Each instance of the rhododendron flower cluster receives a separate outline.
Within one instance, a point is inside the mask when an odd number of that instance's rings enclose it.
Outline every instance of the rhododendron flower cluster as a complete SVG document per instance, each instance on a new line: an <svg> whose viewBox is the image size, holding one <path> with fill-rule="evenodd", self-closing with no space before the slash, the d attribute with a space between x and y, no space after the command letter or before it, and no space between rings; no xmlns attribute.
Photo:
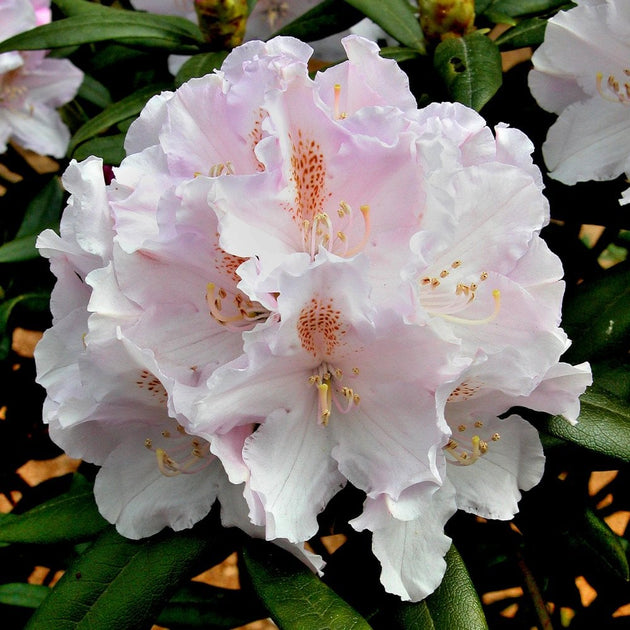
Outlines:
<svg viewBox="0 0 630 630"><path fill-rule="evenodd" d="M630 171L630 150L627 141L630 126L630 7L625 0L577 0L577 6L559 13L548 21L544 42L536 51L532 59L534 67L529 76L530 90L542 108L560 115L550 130L542 151L551 176L567 184L588 180L608 180Z"/></svg>
<svg viewBox="0 0 630 630"><path fill-rule="evenodd" d="M46 230L37 241L58 279L52 301L53 325L37 348L38 379L48 391L45 415L54 439L72 455L102 465L94 488L99 509L125 535L136 539L168 526L181 530L202 518L218 497L224 523L283 544L317 567L317 559L304 553L304 543L318 532L317 518L337 492L349 483L365 493L364 509L350 522L356 530L370 530L385 589L407 600L421 600L441 583L449 541L443 525L458 508L489 518L511 519L521 493L541 480L544 458L537 431L510 408L518 406L577 418L578 397L590 381L590 368L559 362L570 342L559 325L563 289L561 265L538 234L548 220L548 208L528 138L502 124L492 132L478 114L459 104L434 104L419 111L402 71L366 39L351 35L343 41L349 60L309 78L310 47L290 37L250 42L232 51L219 71L152 98L127 134L126 157L107 186L97 158L71 164L63 179L71 195L58 235Z"/></svg>
<svg viewBox="0 0 630 630"><path fill-rule="evenodd" d="M6 151L8 141L13 140L27 149L59 158L64 156L71 135L56 109L73 99L83 79L83 73L68 60L46 58L46 51L31 51L15 51L0 54L0 152ZM40 25L50 22L50 0L0 0L0 41Z"/></svg>

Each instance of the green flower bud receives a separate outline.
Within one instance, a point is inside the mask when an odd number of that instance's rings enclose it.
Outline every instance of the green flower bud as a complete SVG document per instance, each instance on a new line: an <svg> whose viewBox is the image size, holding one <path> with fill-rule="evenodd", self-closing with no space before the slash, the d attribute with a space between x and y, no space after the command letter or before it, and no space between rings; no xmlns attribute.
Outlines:
<svg viewBox="0 0 630 630"><path fill-rule="evenodd" d="M200 28L207 42L211 44L212 49L219 50L231 49L241 44L244 37L248 12L247 0L195 0L195 8Z"/></svg>
<svg viewBox="0 0 630 630"><path fill-rule="evenodd" d="M474 0L418 0L420 15L420 22L424 33L428 40L438 41L453 37L460 37L474 30L474 20L475 16L474 5Z"/></svg>

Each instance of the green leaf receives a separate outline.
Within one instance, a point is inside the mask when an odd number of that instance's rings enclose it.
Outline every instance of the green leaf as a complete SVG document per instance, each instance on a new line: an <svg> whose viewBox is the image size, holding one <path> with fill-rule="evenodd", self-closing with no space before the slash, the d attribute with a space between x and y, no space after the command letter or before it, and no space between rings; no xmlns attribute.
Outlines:
<svg viewBox="0 0 630 630"><path fill-rule="evenodd" d="M144 107L149 99L167 88L165 84L160 83L143 87L121 100L109 106L79 128L71 139L68 151L73 156L76 149L80 144L107 130L112 126L130 117L138 115Z"/></svg>
<svg viewBox="0 0 630 630"><path fill-rule="evenodd" d="M11 515L11 519L0 521L0 542L10 543L51 544L62 542L74 542L88 539L95 536L107 526L107 522L100 516L94 500L92 485L86 482L81 475L75 475L72 487L67 493L52 499L20 515Z"/></svg>
<svg viewBox="0 0 630 630"><path fill-rule="evenodd" d="M349 4L360 11L378 25L387 33L401 43L422 53L426 53L426 45L424 36L418 20L411 6L407 0L389 0L385 3L381 0L344 0Z"/></svg>
<svg viewBox="0 0 630 630"><path fill-rule="evenodd" d="M250 577L254 589L278 626L283 630L333 630L340 628L347 630L369 630L370 626L355 610L328 587L301 562L289 553L269 543L253 540L245 546L243 553L244 563Z"/></svg>
<svg viewBox="0 0 630 630"><path fill-rule="evenodd" d="M104 108L111 105L112 101L110 93L106 86L101 83L89 75L84 74L84 78L78 92L78 96L99 107Z"/></svg>
<svg viewBox="0 0 630 630"><path fill-rule="evenodd" d="M185 82L192 78L205 76L221 66L229 51L220 51L216 52L202 53L192 56L182 65L175 78L175 86L179 87Z"/></svg>
<svg viewBox="0 0 630 630"><path fill-rule="evenodd" d="M94 138L85 142L78 147L73 154L73 157L79 161L83 160L92 155L100 157L106 165L118 166L125 157L124 143L126 134L122 133L107 136Z"/></svg>
<svg viewBox="0 0 630 630"><path fill-rule="evenodd" d="M380 51L380 55L385 58L393 59L398 63L409 60L419 58L419 51L405 47L383 47Z"/></svg>
<svg viewBox="0 0 630 630"><path fill-rule="evenodd" d="M79 15L87 13L97 14L104 11L106 16L108 13L108 7L105 7L97 3L86 0L53 0L53 4L58 7L63 14L67 16Z"/></svg>
<svg viewBox="0 0 630 630"><path fill-rule="evenodd" d="M576 444L595 453L602 454L626 462L630 462L630 405L621 399L608 392L594 385L581 396L581 409L577 425L573 426L559 415L542 420L541 428L552 435Z"/></svg>
<svg viewBox="0 0 630 630"><path fill-rule="evenodd" d="M532 46L538 46L543 42L547 24L547 20L540 18L531 18L522 21L517 25L509 29L503 33L495 40L495 44L502 50L511 50L524 47Z"/></svg>
<svg viewBox="0 0 630 630"><path fill-rule="evenodd" d="M210 627L231 629L268 616L268 612L252 595L241 590L224 589L197 582L192 582L180 589L164 608L160 614L157 621L158 625L165 627L180 627L206 629Z"/></svg>
<svg viewBox="0 0 630 630"><path fill-rule="evenodd" d="M486 36L479 33L473 33L460 38L451 38L440 43L435 50L434 61L434 66L447 86L452 98L478 111L485 105L496 92L502 83L502 65L500 53L495 43Z"/></svg>
<svg viewBox="0 0 630 630"><path fill-rule="evenodd" d="M606 573L611 573L624 581L630 581L630 569L625 551L620 538L591 509L586 509L582 518L571 524L571 528L567 533L567 543L573 552L585 556L585 562Z"/></svg>
<svg viewBox="0 0 630 630"><path fill-rule="evenodd" d="M103 41L116 41L124 44L152 48L161 48L178 53L193 53L198 51L198 47L203 41L200 31L192 22L180 17L157 15L101 7L96 11L86 11L70 17L37 27L14 36L0 43L0 51L50 49Z"/></svg>
<svg viewBox="0 0 630 630"><path fill-rule="evenodd" d="M44 585L21 583L8 583L0 585L0 604L30 608L37 608L47 596L50 592L50 588Z"/></svg>
<svg viewBox="0 0 630 630"><path fill-rule="evenodd" d="M0 360L4 360L8 356L11 346L11 338L8 327L10 317L14 310L18 305L37 312L45 312L49 310L50 295L45 293L25 293L17 296L0 303Z"/></svg>
<svg viewBox="0 0 630 630"><path fill-rule="evenodd" d="M192 576L205 566L212 566L229 554L225 542L228 535L216 526L209 527L205 524L200 524L193 529L175 533L169 531L140 541L128 540L117 534L113 528L107 528L88 550L84 552L67 571L32 617L25 628L32 630L110 630L114 627L127 630L144 629L151 626L165 602L173 595L180 583Z"/></svg>
<svg viewBox="0 0 630 630"><path fill-rule="evenodd" d="M596 279L582 283L571 298L567 300L563 308L563 326L575 342L565 355L566 361L577 362L615 355L619 356L626 355L630 338L630 263L621 263L608 270Z"/></svg>
<svg viewBox="0 0 630 630"><path fill-rule="evenodd" d="M453 544L446 555L447 566L445 575L438 589L422 602L410 604L402 603L397 612L398 621L405 630L451 630L455 628L469 630L487 630L488 627L479 598L463 561Z"/></svg>
<svg viewBox="0 0 630 630"><path fill-rule="evenodd" d="M484 9L484 13L492 11L504 14L513 17L519 17L527 15L534 15L549 12L568 4L567 0L495 0L490 6Z"/></svg>
<svg viewBox="0 0 630 630"><path fill-rule="evenodd" d="M38 258L39 254L35 246L37 235L43 230L50 227L57 227L60 217L63 198L63 191L57 178L53 177L36 195L27 206L22 222L14 239L0 246L0 263L11 263Z"/></svg>
<svg viewBox="0 0 630 630"><path fill-rule="evenodd" d="M292 36L305 41L317 40L340 32L349 28L358 22L365 16L342 0L324 0L277 31L273 36L282 35Z"/></svg>

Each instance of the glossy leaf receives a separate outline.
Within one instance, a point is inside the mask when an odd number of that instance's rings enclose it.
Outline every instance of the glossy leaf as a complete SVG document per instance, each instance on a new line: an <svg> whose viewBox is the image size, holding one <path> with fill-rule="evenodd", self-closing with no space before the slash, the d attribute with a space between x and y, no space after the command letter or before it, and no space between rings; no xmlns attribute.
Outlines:
<svg viewBox="0 0 630 630"><path fill-rule="evenodd" d="M464 628L468 630L487 630L488 626L485 618L480 600L463 561L456 548L452 545L446 555L447 569L441 584L436 591L421 602L415 603L402 603L396 613L400 627L406 630L450 630L454 628Z"/></svg>
<svg viewBox="0 0 630 630"><path fill-rule="evenodd" d="M246 545L243 551L244 563L255 591L275 622L283 630L315 630L344 628L344 630L369 630L370 626L351 606L338 596L302 563L289 553L269 543L253 540Z"/></svg>
<svg viewBox="0 0 630 630"><path fill-rule="evenodd" d="M344 0L349 4L360 11L378 25L387 33L402 44L423 53L426 49L425 38L416 15L415 15L411 6L407 0L389 0L385 3L381 0Z"/></svg>
<svg viewBox="0 0 630 630"><path fill-rule="evenodd" d="M203 40L197 27L184 18L102 8L98 11L86 11L18 34L0 43L0 51L49 49L105 41L115 41L126 44L152 48L163 48L175 52L187 53L196 52Z"/></svg>
<svg viewBox="0 0 630 630"><path fill-rule="evenodd" d="M447 87L452 98L478 111L485 105L496 92L502 83L502 71L501 58L497 45L487 37L479 33L475 33L459 38L451 38L440 43L435 50L434 65Z"/></svg>
<svg viewBox="0 0 630 630"><path fill-rule="evenodd" d="M324 0L277 31L274 35L289 35L305 41L311 41L323 38L344 31L363 19L364 15L342 0Z"/></svg>
<svg viewBox="0 0 630 630"><path fill-rule="evenodd" d="M44 585L23 583L8 583L0 585L0 604L14 606L29 608L36 608L40 605L50 592L50 588Z"/></svg>
<svg viewBox="0 0 630 630"><path fill-rule="evenodd" d="M484 7L484 12L493 11L513 17L517 17L545 13L557 9L564 5L568 4L567 0L495 0L486 7Z"/></svg>
<svg viewBox="0 0 630 630"><path fill-rule="evenodd" d="M97 3L91 2L88 0L52 0L52 2L64 15L68 16L79 15L89 13L98 14L99 11L108 15L109 8Z"/></svg>
<svg viewBox="0 0 630 630"><path fill-rule="evenodd" d="M200 77L213 72L215 69L220 68L228 53L227 51L203 53L192 56L182 65L175 78L175 83L176 87L180 86L191 78Z"/></svg>
<svg viewBox="0 0 630 630"><path fill-rule="evenodd" d="M576 340L565 356L567 361L577 362L615 355L619 356L626 355L630 337L630 263L622 263L605 272L602 276L590 281L584 282L566 302L563 309L563 325L571 337Z"/></svg>
<svg viewBox="0 0 630 630"><path fill-rule="evenodd" d="M572 523L572 527L567 533L567 542L573 552L587 557L583 561L595 568L612 574L626 582L630 580L630 569L625 550L621 543L621 538L614 533L592 510L587 509L579 521Z"/></svg>
<svg viewBox="0 0 630 630"><path fill-rule="evenodd" d="M544 420L541 428L555 436L574 443L596 453L601 454L626 462L630 462L630 404L602 389L593 386L581 396L581 410L577 425L572 426L564 418L557 416Z"/></svg>
<svg viewBox="0 0 630 630"><path fill-rule="evenodd" d="M78 129L71 139L68 151L72 155L79 144L107 130L114 125L133 116L137 116L152 96L168 88L165 84L153 84L142 88L118 102L109 106L100 113L92 118Z"/></svg>
<svg viewBox="0 0 630 630"><path fill-rule="evenodd" d="M157 620L158 625L165 627L180 627L205 629L210 628L234 628L268 616L268 612L252 595L241 590L225 589L198 582L191 582L179 590L163 609Z"/></svg>
<svg viewBox="0 0 630 630"><path fill-rule="evenodd" d="M122 133L108 136L94 138L83 143L73 152L73 157L79 161L83 160L92 155L102 158L104 163L113 166L118 166L125 156L124 143L126 134Z"/></svg>
<svg viewBox="0 0 630 630"><path fill-rule="evenodd" d="M0 542L11 543L52 544L62 542L74 542L94 537L107 526L107 522L102 518L94 501L92 485L86 482L80 475L76 475L73 485L69 492L48 501L20 515L13 515L8 519L0 522Z"/></svg>
<svg viewBox="0 0 630 630"><path fill-rule="evenodd" d="M540 18L531 18L522 21L512 28L509 29L503 33L495 40L495 44L502 50L510 50L530 46L534 47L539 45L543 42L547 24L547 20Z"/></svg>
<svg viewBox="0 0 630 630"><path fill-rule="evenodd" d="M203 524L192 529L176 533L169 532L138 541L128 540L117 534L113 528L107 528L88 550L84 552L67 571L32 617L26 627L30 630L89 630L110 630L114 627L132 630L149 628L161 609L182 582L192 576L204 566L212 566L223 559L229 552L217 527L209 528Z"/></svg>
<svg viewBox="0 0 630 630"><path fill-rule="evenodd" d="M107 87L89 75L85 74L82 84L79 89L77 96L84 99L97 106L103 108L111 105L112 101L111 96Z"/></svg>

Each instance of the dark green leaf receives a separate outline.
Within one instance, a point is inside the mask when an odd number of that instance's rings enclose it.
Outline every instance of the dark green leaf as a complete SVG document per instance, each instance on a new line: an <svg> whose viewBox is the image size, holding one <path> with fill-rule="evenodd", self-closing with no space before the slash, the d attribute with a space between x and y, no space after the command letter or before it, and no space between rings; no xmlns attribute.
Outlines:
<svg viewBox="0 0 630 630"><path fill-rule="evenodd" d="M349 28L358 22L365 16L342 0L324 0L280 29L273 35L289 35L305 41L314 41L338 33Z"/></svg>
<svg viewBox="0 0 630 630"><path fill-rule="evenodd" d="M144 629L151 626L164 604L184 581L199 571L202 566L211 566L222 560L230 552L226 548L224 534L218 527L210 528L202 524L190 530L165 533L139 541L125 539L110 528L104 531L91 547L69 568L47 598L36 611L27 626L29 630L110 630L114 627L127 630Z"/></svg>
<svg viewBox="0 0 630 630"><path fill-rule="evenodd" d="M451 38L440 43L435 50L434 61L434 66L447 86L452 98L478 111L485 105L496 92L502 83L502 65L500 53L495 43L483 34L473 33L460 38Z"/></svg>
<svg viewBox="0 0 630 630"><path fill-rule="evenodd" d="M21 583L8 583L0 585L0 604L30 608L37 608L47 596L50 592L50 588L44 585Z"/></svg>
<svg viewBox="0 0 630 630"><path fill-rule="evenodd" d="M302 563L289 553L269 543L252 540L243 550L244 563L251 580L254 589L278 626L283 630L335 630L339 628L346 630L369 630L370 626L352 607L339 597Z"/></svg>
<svg viewBox="0 0 630 630"><path fill-rule="evenodd" d="M566 301L563 310L563 324L569 335L575 342L565 356L568 362L577 362L615 355L621 356L627 353L630 337L630 270L630 263L620 263L595 280L584 282L570 299Z"/></svg>
<svg viewBox="0 0 630 630"><path fill-rule="evenodd" d="M15 237L21 237L33 234L37 234L46 228L57 223L60 216L63 198L63 190L57 177L53 177L32 200L27 207L23 220Z"/></svg>
<svg viewBox="0 0 630 630"><path fill-rule="evenodd" d="M92 486L83 479L80 475L76 475L73 485L69 492L48 501L20 515L14 515L9 519L0 522L0 542L19 543L52 544L62 542L85 540L95 536L107 526L106 521L100 516L94 500Z"/></svg>
<svg viewBox="0 0 630 630"><path fill-rule="evenodd" d="M0 246L0 263L11 263L38 258L39 255L35 246L37 235L43 230L50 227L57 227L61 211L63 196L63 191L57 178L53 177L31 201L27 208L22 222L14 239Z"/></svg>
<svg viewBox="0 0 630 630"><path fill-rule="evenodd" d="M486 8L484 8L484 14L490 10L510 16L517 17L528 15L534 15L548 12L567 4L567 0L495 0Z"/></svg>
<svg viewBox="0 0 630 630"><path fill-rule="evenodd" d="M416 603L400 603L395 612L396 621L401 629L408 630L451 630L455 628L469 630L487 630L487 624L479 598L463 561L456 548L452 545L446 556L447 568L442 582L438 589L424 601Z"/></svg>
<svg viewBox="0 0 630 630"><path fill-rule="evenodd" d="M167 88L166 84L153 84L142 88L118 102L109 106L78 129L72 138L68 150L68 154L74 154L78 145L105 131L114 125L130 117L138 115L151 97Z"/></svg>
<svg viewBox="0 0 630 630"><path fill-rule="evenodd" d="M567 543L574 552L585 556L585 562L597 569L613 574L626 582L630 580L630 569L625 551L622 545L622 539L618 536L590 509L586 509L581 520L573 523L571 528L567 534Z"/></svg>
<svg viewBox="0 0 630 630"><path fill-rule="evenodd" d="M89 75L85 74L82 84L79 89L78 96L99 107L104 108L112 104L111 96L107 87Z"/></svg>
<svg viewBox="0 0 630 630"><path fill-rule="evenodd" d="M414 59L419 57L419 52L413 49L404 47L383 47L380 51L380 55L385 58L393 59L399 63L403 61Z"/></svg>
<svg viewBox="0 0 630 630"><path fill-rule="evenodd" d="M503 24L511 26L515 26L518 22L516 19L504 13L499 12L489 9L484 14L486 18L495 24Z"/></svg>
<svg viewBox="0 0 630 630"><path fill-rule="evenodd" d="M212 72L221 66L229 51L221 51L217 52L202 53L190 57L182 66L175 77L175 83L176 87L180 86L185 82L192 78L201 77Z"/></svg>
<svg viewBox="0 0 630 630"><path fill-rule="evenodd" d="M35 245L37 234L32 234L26 236L14 239L0 246L0 263L7 263L18 262L26 260L33 259L38 257L37 248L36 250ZM47 227L54 227L52 225Z"/></svg>
<svg viewBox="0 0 630 630"><path fill-rule="evenodd" d="M204 40L196 26L184 18L112 9L102 7L97 11L86 11L76 15L31 29L8 39L0 44L0 52L15 50L31 50L56 48L102 41L115 41L126 44L152 48L163 48L173 52L184 53L193 53L198 51L198 45Z"/></svg>
<svg viewBox="0 0 630 630"><path fill-rule="evenodd" d="M97 3L86 0L52 0L53 4L58 7L63 14L67 16L81 15L82 14L89 13L98 14L99 11L107 16L109 13L108 8Z"/></svg>
<svg viewBox="0 0 630 630"><path fill-rule="evenodd" d="M396 625L396 630L437 630L425 601L415 603L403 603L399 604L394 612L394 617L393 621Z"/></svg>
<svg viewBox="0 0 630 630"><path fill-rule="evenodd" d="M50 295L43 293L29 293L19 295L0 303L0 360L4 359L8 356L11 346L11 337L8 329L9 319L15 308L19 306L38 312L45 312L49 310Z"/></svg>
<svg viewBox="0 0 630 630"><path fill-rule="evenodd" d="M407 0L389 0L385 3L381 0L344 0L349 4L360 11L378 25L387 33L401 43L422 53L426 51L425 38L416 15Z"/></svg>
<svg viewBox="0 0 630 630"><path fill-rule="evenodd" d="M535 18L531 18L522 21L514 27L509 29L503 33L495 40L495 44L502 50L510 50L524 47L540 45L543 41L547 23L547 19Z"/></svg>
<svg viewBox="0 0 630 630"><path fill-rule="evenodd" d="M168 627L205 628L234 628L268 616L266 609L256 601L256 598L241 590L224 589L197 582L192 582L180 589L164 608L158 618L157 623L161 626Z"/></svg>
<svg viewBox="0 0 630 630"><path fill-rule="evenodd" d="M121 133L113 135L95 138L80 145L74 152L73 157L79 161L83 160L92 155L100 157L105 164L116 166L123 160L126 154L124 148L124 142L126 135Z"/></svg>
<svg viewBox="0 0 630 630"><path fill-rule="evenodd" d="M555 416L544 420L541 427L550 434L579 445L591 451L626 462L630 462L630 405L621 399L602 389L593 386L581 396L581 410L577 425L573 426L560 416Z"/></svg>

